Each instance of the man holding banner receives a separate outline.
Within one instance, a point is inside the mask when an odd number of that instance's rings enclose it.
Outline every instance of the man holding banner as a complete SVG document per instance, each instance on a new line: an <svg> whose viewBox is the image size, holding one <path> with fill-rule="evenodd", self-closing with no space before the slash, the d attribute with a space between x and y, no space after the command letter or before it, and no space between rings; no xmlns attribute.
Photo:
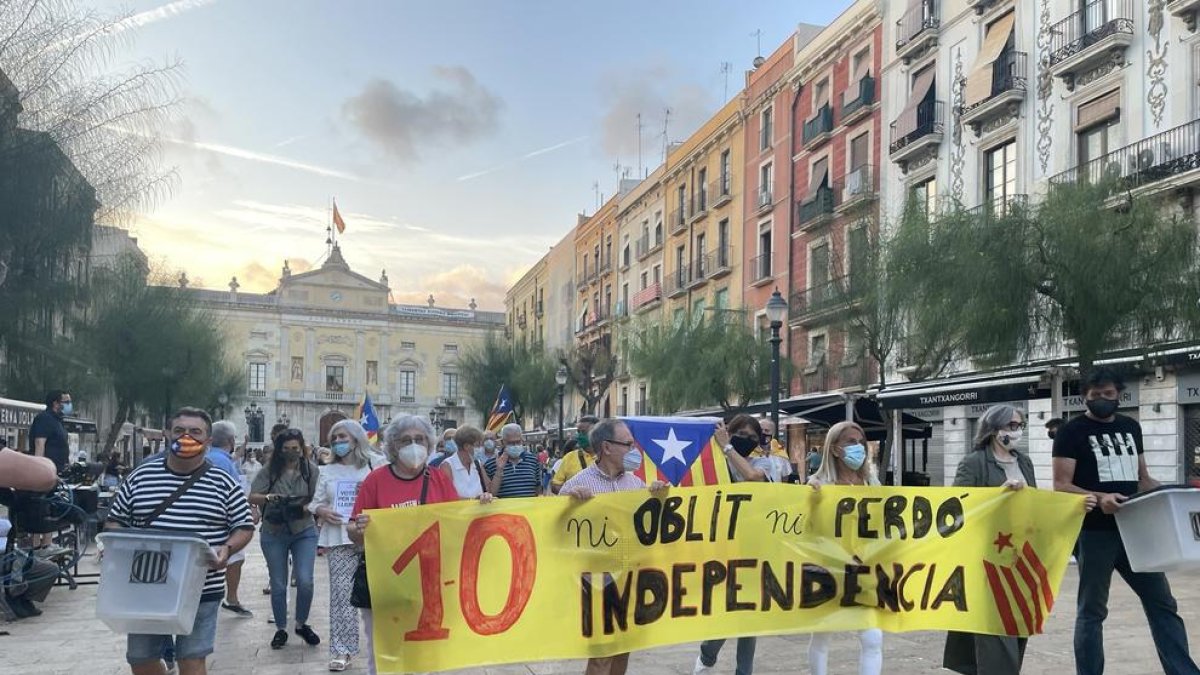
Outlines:
<svg viewBox="0 0 1200 675"><path fill-rule="evenodd" d="M643 457L626 425L617 419L606 419L593 427L589 436L589 444L595 451L596 462L578 473L564 484L558 494L584 500L599 494L642 489L646 486L643 481L632 473L642 465ZM627 669L629 652L606 657L593 657L588 660L586 675L624 675ZM651 492L666 488L666 483L656 481L650 487Z"/></svg>

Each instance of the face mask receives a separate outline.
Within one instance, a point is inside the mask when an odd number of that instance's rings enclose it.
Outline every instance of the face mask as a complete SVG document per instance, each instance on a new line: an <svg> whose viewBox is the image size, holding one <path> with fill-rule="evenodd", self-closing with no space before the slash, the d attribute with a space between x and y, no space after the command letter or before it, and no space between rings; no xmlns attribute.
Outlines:
<svg viewBox="0 0 1200 675"><path fill-rule="evenodd" d="M351 444L347 441L340 441L332 444L332 451L338 458L345 457L351 450Z"/></svg>
<svg viewBox="0 0 1200 675"><path fill-rule="evenodd" d="M411 443L399 450L397 454L399 463L404 467L410 470L415 470L424 467L428 458L428 451L423 445L416 443Z"/></svg>
<svg viewBox="0 0 1200 675"><path fill-rule="evenodd" d="M1094 416L1101 419L1105 419L1112 416L1116 411L1119 405L1118 400L1100 399L1086 401L1086 407Z"/></svg>
<svg viewBox="0 0 1200 675"><path fill-rule="evenodd" d="M521 456L524 452L525 448L522 446L506 446L505 451L508 455L510 459L515 459Z"/></svg>
<svg viewBox="0 0 1200 675"><path fill-rule="evenodd" d="M458 447L454 440L450 440L445 442L442 452L447 455L452 454L458 451Z"/></svg>
<svg viewBox="0 0 1200 675"><path fill-rule="evenodd" d="M1004 430L997 433L997 438L1002 446L1008 449L1016 448L1023 435L1023 430Z"/></svg>
<svg viewBox="0 0 1200 675"><path fill-rule="evenodd" d="M73 414L73 402L66 402L62 404L62 415L69 415Z"/></svg>
<svg viewBox="0 0 1200 675"><path fill-rule="evenodd" d="M485 440L483 446L484 450L488 453L492 453L495 449L496 445L494 440Z"/></svg>
<svg viewBox="0 0 1200 675"><path fill-rule="evenodd" d="M484 462L488 457L487 453L481 448L477 448L474 453L474 457L477 461Z"/></svg>
<svg viewBox="0 0 1200 675"><path fill-rule="evenodd" d="M577 443L577 447L584 449L589 449L589 438L587 434L583 432L578 432L576 439Z"/></svg>
<svg viewBox="0 0 1200 675"><path fill-rule="evenodd" d="M174 441L170 447L171 452L178 457L185 459L193 458L204 452L205 445L189 435L185 434Z"/></svg>
<svg viewBox="0 0 1200 675"><path fill-rule="evenodd" d="M730 443L738 454L746 458L752 451L758 447L758 443L756 439L735 435L730 438Z"/></svg>
<svg viewBox="0 0 1200 675"><path fill-rule="evenodd" d="M853 444L843 448L842 462L849 468L856 471L862 467L866 459L866 448L861 444Z"/></svg>
<svg viewBox="0 0 1200 675"><path fill-rule="evenodd" d="M623 456L623 467L625 471L636 471L642 464L643 460L643 456L640 450L636 448L632 448Z"/></svg>

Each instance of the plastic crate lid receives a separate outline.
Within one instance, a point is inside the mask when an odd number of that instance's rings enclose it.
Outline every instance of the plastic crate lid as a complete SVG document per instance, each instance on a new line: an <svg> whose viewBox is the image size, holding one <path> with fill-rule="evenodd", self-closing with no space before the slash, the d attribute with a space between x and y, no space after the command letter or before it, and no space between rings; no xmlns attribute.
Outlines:
<svg viewBox="0 0 1200 675"><path fill-rule="evenodd" d="M141 542L152 542L177 541L181 543L193 544L204 549L209 560L215 560L215 556L206 540L200 536L192 533L146 528L125 528L125 529L102 532L96 536L100 543L106 547L109 542L118 541Z"/></svg>
<svg viewBox="0 0 1200 675"><path fill-rule="evenodd" d="M1160 494L1178 493L1191 494L1200 494L1200 488L1183 485L1164 485L1157 488L1133 495L1123 504L1128 505L1139 501L1143 501Z"/></svg>

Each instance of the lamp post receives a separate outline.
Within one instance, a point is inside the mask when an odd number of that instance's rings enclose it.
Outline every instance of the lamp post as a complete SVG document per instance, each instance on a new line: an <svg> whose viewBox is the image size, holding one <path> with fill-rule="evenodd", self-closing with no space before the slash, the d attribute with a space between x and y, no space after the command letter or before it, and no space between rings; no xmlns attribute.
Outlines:
<svg viewBox="0 0 1200 675"><path fill-rule="evenodd" d="M218 397L219 411L220 411L219 416L221 420L225 419L227 408L229 402L229 398L226 393L222 392Z"/></svg>
<svg viewBox="0 0 1200 675"><path fill-rule="evenodd" d="M561 453L564 446L563 424L564 412L564 397L565 387L568 377L568 373L565 366L560 365L555 375L555 379L557 387L558 407L558 426L557 428L559 453Z"/></svg>
<svg viewBox="0 0 1200 675"><path fill-rule="evenodd" d="M787 315L788 306L777 287L766 304L765 310L771 330L771 336L770 341L772 349L771 364L771 417L776 435L778 435L779 427L780 356L781 337L780 332L783 322Z"/></svg>
<svg viewBox="0 0 1200 675"><path fill-rule="evenodd" d="M255 442L263 442L262 425L264 417L264 411L258 407L257 402L251 402L244 410L247 426L250 432L251 439Z"/></svg>

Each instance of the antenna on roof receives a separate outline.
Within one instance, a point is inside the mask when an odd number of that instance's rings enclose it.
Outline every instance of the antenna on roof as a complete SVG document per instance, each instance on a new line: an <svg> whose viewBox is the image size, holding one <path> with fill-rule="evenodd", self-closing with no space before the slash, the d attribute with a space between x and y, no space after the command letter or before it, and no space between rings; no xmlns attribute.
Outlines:
<svg viewBox="0 0 1200 675"><path fill-rule="evenodd" d="M757 30L750 34L750 35L756 39L756 56L753 61L754 68L758 68L765 63L765 60L762 56L761 42L762 32L761 28Z"/></svg>
<svg viewBox="0 0 1200 675"><path fill-rule="evenodd" d="M729 77L731 72L732 66L731 62L726 61L722 61L720 65L720 71L723 76L724 82L723 102L727 102L728 100Z"/></svg>

